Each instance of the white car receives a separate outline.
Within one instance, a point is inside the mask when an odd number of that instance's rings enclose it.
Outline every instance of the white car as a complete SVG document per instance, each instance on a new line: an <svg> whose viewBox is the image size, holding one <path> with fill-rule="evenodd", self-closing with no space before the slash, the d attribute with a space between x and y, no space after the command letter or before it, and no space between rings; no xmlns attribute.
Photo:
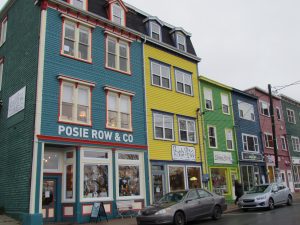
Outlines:
<svg viewBox="0 0 300 225"><path fill-rule="evenodd" d="M270 184L265 184L256 186L251 190L245 194L239 199L238 204L239 208L244 209L242 210L247 211L248 209L257 208L269 208L271 211L277 205L285 204L290 205L292 205L293 201L293 197L291 192L289 188L280 183L272 183Z"/></svg>

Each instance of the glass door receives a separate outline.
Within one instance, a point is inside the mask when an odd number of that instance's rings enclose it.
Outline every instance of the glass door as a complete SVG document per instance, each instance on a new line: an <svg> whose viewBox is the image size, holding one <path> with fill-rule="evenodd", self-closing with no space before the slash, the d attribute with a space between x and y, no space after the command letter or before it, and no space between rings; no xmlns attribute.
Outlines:
<svg viewBox="0 0 300 225"><path fill-rule="evenodd" d="M57 195L57 180L55 179L44 179L43 184L42 206L43 218L45 222L55 222L56 220L57 209L56 205Z"/></svg>
<svg viewBox="0 0 300 225"><path fill-rule="evenodd" d="M156 202L161 199L164 194L164 178L163 174L156 174L158 175L153 175L153 190L154 194L153 196L154 202Z"/></svg>

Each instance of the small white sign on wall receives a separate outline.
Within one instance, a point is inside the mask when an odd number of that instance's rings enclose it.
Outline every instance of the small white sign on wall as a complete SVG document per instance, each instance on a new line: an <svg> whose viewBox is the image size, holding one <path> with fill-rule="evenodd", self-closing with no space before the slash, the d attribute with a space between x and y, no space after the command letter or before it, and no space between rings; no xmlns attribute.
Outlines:
<svg viewBox="0 0 300 225"><path fill-rule="evenodd" d="M172 156L173 160L177 160L192 161L196 161L196 157L195 148L193 147L184 146L172 145Z"/></svg>
<svg viewBox="0 0 300 225"><path fill-rule="evenodd" d="M25 108L25 102L26 86L24 86L24 87L14 94L9 98L8 112L7 117L8 118L16 114L21 111Z"/></svg>
<svg viewBox="0 0 300 225"><path fill-rule="evenodd" d="M214 163L221 164L233 164L233 161L231 152L224 152L218 151L214 151Z"/></svg>

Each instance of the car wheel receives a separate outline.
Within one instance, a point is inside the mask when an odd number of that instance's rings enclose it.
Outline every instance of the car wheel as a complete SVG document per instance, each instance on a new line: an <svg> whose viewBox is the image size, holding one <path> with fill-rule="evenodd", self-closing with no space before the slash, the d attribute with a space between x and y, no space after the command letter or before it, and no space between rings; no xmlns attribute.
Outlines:
<svg viewBox="0 0 300 225"><path fill-rule="evenodd" d="M291 195L288 195L287 204L289 206L291 206L293 204L293 200Z"/></svg>
<svg viewBox="0 0 300 225"><path fill-rule="evenodd" d="M273 210L275 206L274 205L274 200L271 198L270 197L268 204L269 202L269 209L272 210Z"/></svg>
<svg viewBox="0 0 300 225"><path fill-rule="evenodd" d="M222 210L221 210L220 206L215 206L213 210L212 217L214 220L217 220L221 218L222 214Z"/></svg>
<svg viewBox="0 0 300 225"><path fill-rule="evenodd" d="M183 213L179 211L180 212L176 212L176 214L174 216L174 224L177 225L184 225L185 223L185 217Z"/></svg>

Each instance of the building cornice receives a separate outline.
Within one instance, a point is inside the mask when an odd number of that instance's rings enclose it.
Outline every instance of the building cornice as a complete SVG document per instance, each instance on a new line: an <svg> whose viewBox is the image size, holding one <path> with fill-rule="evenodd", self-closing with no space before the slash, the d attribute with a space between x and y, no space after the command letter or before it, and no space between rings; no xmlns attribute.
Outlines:
<svg viewBox="0 0 300 225"><path fill-rule="evenodd" d="M203 81L210 83L217 86L221 87L230 91L231 91L234 89L231 87L221 83L208 78L204 76L200 75L199 78L200 82Z"/></svg>

